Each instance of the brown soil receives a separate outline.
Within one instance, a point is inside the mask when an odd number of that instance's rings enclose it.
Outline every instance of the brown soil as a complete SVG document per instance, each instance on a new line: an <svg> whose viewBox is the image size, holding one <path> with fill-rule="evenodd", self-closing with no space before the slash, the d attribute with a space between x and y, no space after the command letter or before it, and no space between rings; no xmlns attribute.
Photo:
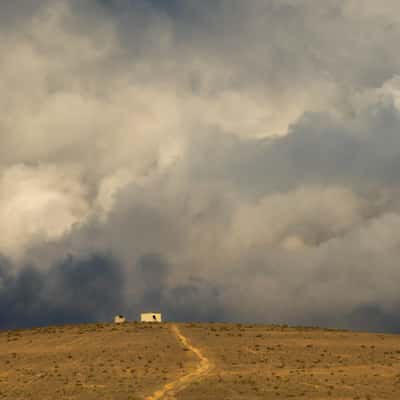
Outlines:
<svg viewBox="0 0 400 400"><path fill-rule="evenodd" d="M199 361L196 369L191 371L189 370L182 374L181 376L174 380L165 384L162 388L157 390L151 395L146 398L146 400L173 399L177 398L182 391L191 385L196 383L209 375L213 366L213 365L200 349L191 344L187 337L182 334L179 327L175 324L173 324L171 330L187 351L190 351L195 354Z"/></svg>
<svg viewBox="0 0 400 400"><path fill-rule="evenodd" d="M214 372L205 379L185 389L180 395L180 399L305 399L400 399L400 336L336 331L308 328L291 328L275 326L208 324L191 324L182 327L182 333L190 337L193 344L203 349L206 356L213 360L215 364Z"/></svg>
<svg viewBox="0 0 400 400"><path fill-rule="evenodd" d="M5 332L0 333L0 399L47 399L51 400L60 399L142 399L168 382L175 380L188 369L196 367L197 359L191 352L186 352L166 324L148 324L128 323L121 325L107 324L79 325Z"/></svg>
<svg viewBox="0 0 400 400"><path fill-rule="evenodd" d="M129 323L124 325L102 324L79 325L4 332L0 332L0 399L170 399L299 399L400 399L400 336L324 330L311 328L293 328L274 326L223 324L147 324Z"/></svg>

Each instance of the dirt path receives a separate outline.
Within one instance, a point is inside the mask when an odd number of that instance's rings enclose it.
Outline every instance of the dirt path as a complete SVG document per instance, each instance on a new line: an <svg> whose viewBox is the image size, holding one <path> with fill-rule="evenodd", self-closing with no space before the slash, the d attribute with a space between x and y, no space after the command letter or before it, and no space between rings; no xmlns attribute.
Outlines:
<svg viewBox="0 0 400 400"><path fill-rule="evenodd" d="M199 364L195 371L186 374L178 378L174 381L168 383L162 388L146 398L146 400L171 399L175 399L176 394L184 389L194 381L203 377L208 374L212 366L207 357L205 357L199 349L190 343L188 339L182 334L177 325L172 325L171 329L183 346L193 352L199 360Z"/></svg>

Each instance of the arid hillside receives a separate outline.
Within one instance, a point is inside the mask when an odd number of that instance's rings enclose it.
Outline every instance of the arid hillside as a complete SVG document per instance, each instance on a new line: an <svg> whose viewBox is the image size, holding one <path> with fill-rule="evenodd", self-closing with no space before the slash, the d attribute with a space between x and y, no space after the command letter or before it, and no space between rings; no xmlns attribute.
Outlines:
<svg viewBox="0 0 400 400"><path fill-rule="evenodd" d="M148 400L167 399L337 399L400 399L400 336L327 330L315 328L295 328L275 326L228 324L150 324L128 323L123 325L105 324L75 325L0 332L0 399L144 399Z"/></svg>

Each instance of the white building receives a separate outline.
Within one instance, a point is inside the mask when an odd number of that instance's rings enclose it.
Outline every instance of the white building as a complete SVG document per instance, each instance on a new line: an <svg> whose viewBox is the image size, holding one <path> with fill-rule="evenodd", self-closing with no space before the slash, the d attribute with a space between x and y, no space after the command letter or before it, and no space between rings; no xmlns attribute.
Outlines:
<svg viewBox="0 0 400 400"><path fill-rule="evenodd" d="M114 318L114 323L119 324L125 323L126 322L126 318L122 315L116 315Z"/></svg>
<svg viewBox="0 0 400 400"><path fill-rule="evenodd" d="M145 312L147 313L141 313L140 320L142 322L162 322L162 318L161 313L149 312Z"/></svg>

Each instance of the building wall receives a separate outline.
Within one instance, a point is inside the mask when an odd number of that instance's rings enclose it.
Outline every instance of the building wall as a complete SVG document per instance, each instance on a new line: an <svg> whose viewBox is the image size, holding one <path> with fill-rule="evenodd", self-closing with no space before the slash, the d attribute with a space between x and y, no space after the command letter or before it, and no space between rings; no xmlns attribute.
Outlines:
<svg viewBox="0 0 400 400"><path fill-rule="evenodd" d="M118 323L124 323L126 322L126 318L125 317L121 315L118 315L114 317L114 323L120 324Z"/></svg>
<svg viewBox="0 0 400 400"><path fill-rule="evenodd" d="M162 322L162 320L161 313L142 313L141 316L141 322Z"/></svg>

